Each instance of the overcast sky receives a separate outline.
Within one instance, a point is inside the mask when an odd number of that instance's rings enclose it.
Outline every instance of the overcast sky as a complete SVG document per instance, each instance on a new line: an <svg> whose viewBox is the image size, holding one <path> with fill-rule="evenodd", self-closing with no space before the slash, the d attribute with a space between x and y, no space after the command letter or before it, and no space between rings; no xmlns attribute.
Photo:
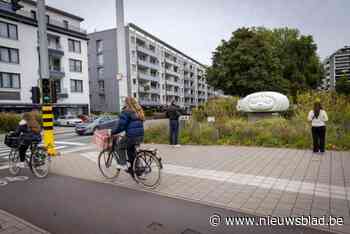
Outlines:
<svg viewBox="0 0 350 234"><path fill-rule="evenodd" d="M222 39L228 39L233 31L242 26L264 26L270 28L287 26L297 28L304 34L312 34L318 46L318 53L322 59L345 45L350 45L350 0L124 0L126 18L126 22L132 22L183 52L205 64L211 64L212 53ZM46 0L48 5L62 9L85 18L83 26L90 32L107 29L115 27L115 0Z"/></svg>

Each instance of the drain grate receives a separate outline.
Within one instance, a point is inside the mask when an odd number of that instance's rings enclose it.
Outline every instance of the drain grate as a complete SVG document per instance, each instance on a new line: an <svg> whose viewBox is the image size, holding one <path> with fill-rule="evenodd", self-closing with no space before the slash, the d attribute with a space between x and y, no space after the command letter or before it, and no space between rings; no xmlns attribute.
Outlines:
<svg viewBox="0 0 350 234"><path fill-rule="evenodd" d="M180 234L202 234L199 232L191 229L187 229Z"/></svg>

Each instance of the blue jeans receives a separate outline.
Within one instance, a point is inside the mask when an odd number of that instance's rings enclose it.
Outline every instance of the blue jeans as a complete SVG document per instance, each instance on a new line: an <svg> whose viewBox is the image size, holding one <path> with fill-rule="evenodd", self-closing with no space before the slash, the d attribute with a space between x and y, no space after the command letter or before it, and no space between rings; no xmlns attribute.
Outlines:
<svg viewBox="0 0 350 234"><path fill-rule="evenodd" d="M177 120L170 120L170 144L173 145L177 145L178 143L179 126L179 121Z"/></svg>

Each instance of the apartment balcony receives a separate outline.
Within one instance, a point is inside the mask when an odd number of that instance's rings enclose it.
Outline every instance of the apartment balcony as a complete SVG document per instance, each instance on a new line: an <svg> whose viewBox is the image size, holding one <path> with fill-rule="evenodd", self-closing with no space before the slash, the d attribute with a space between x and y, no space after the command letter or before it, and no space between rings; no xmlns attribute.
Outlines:
<svg viewBox="0 0 350 234"><path fill-rule="evenodd" d="M161 91L160 88L155 88L151 87L149 91L151 94L158 94L159 95Z"/></svg>
<svg viewBox="0 0 350 234"><path fill-rule="evenodd" d="M166 82L166 85L175 86L180 86L180 82L178 80L177 82L173 80L166 80L165 84Z"/></svg>
<svg viewBox="0 0 350 234"><path fill-rule="evenodd" d="M146 60L141 60L143 59L138 58L137 63L139 65L147 68L151 68L157 70L161 69L160 68L160 67L159 63L152 63Z"/></svg>
<svg viewBox="0 0 350 234"><path fill-rule="evenodd" d="M169 75L179 77L180 75L180 74L176 72L169 69L165 69L165 73Z"/></svg>
<svg viewBox="0 0 350 234"><path fill-rule="evenodd" d="M50 74L50 78L55 79L60 79L65 77L65 73L63 68L52 66L50 66L49 69Z"/></svg>
<svg viewBox="0 0 350 234"><path fill-rule="evenodd" d="M64 56L64 51L60 44L50 44L49 43L48 48L49 55L61 57Z"/></svg>
<svg viewBox="0 0 350 234"><path fill-rule="evenodd" d="M178 91L171 90L167 90L166 92L166 96L180 96L180 92Z"/></svg>
<svg viewBox="0 0 350 234"><path fill-rule="evenodd" d="M152 56L156 55L156 51L154 50L152 50L144 46L137 45L136 48L136 50L145 54L150 55L154 55Z"/></svg>
<svg viewBox="0 0 350 234"><path fill-rule="evenodd" d="M61 89L57 94L58 98L61 99L65 99L69 97L68 90L67 88L63 88L65 89Z"/></svg>
<svg viewBox="0 0 350 234"><path fill-rule="evenodd" d="M172 60L169 58L165 58L165 62L170 64L173 65L178 66L178 63L173 60Z"/></svg>
<svg viewBox="0 0 350 234"><path fill-rule="evenodd" d="M87 34L87 31L77 26L71 25L72 24L65 25L63 22L63 20L61 21L51 18L50 19L48 25L61 28L67 30L77 32L83 34ZM21 15L28 18L34 19L32 13L26 10L19 10L15 12L11 9L11 6L9 3L3 3L1 0L0 2L0 9L4 10ZM10 10L7 9L9 9L10 7Z"/></svg>
<svg viewBox="0 0 350 234"><path fill-rule="evenodd" d="M142 79L148 81L153 81L158 82L160 81L160 77L158 76L152 76L146 73L143 73L139 72L138 77L140 79Z"/></svg>
<svg viewBox="0 0 350 234"><path fill-rule="evenodd" d="M144 99L140 99L139 102L141 105L146 106L155 106L160 105L160 100Z"/></svg>

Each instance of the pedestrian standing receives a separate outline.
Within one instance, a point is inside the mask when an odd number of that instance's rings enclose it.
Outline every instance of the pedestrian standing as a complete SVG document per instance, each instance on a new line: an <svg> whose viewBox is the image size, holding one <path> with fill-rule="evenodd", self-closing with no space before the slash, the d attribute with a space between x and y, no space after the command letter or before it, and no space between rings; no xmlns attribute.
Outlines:
<svg viewBox="0 0 350 234"><path fill-rule="evenodd" d="M322 107L321 103L318 101L314 103L314 109L309 112L308 119L311 123L312 127L313 147L313 152L316 153L320 152L321 154L325 152L325 146L326 126L326 122L328 121L328 117L326 112Z"/></svg>
<svg viewBox="0 0 350 234"><path fill-rule="evenodd" d="M176 105L176 101L174 100L173 100L167 110L166 115L168 119L169 117L169 123L170 141L170 145L172 145L177 147L181 146L178 144L179 126L179 119L181 115L181 109Z"/></svg>

